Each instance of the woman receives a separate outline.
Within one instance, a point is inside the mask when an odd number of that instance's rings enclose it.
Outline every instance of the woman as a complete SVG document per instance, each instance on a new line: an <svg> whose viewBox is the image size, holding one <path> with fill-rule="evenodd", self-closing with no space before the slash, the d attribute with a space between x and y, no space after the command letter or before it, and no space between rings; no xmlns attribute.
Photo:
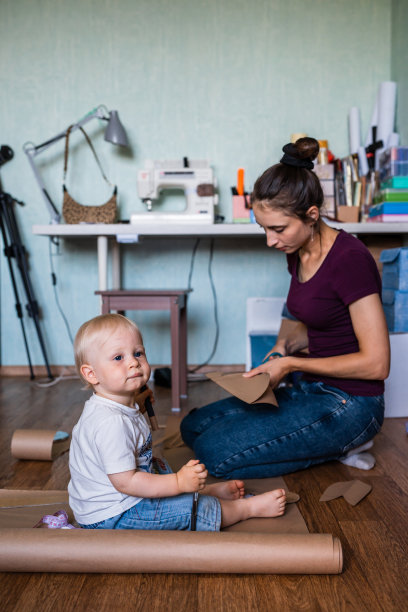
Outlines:
<svg viewBox="0 0 408 612"><path fill-rule="evenodd" d="M253 209L257 222L265 230L267 245L286 253L291 282L287 300L289 311L300 322L286 335L280 334L277 345L270 352L275 354L265 363L243 375L250 378L261 372L268 372L279 405L278 409L265 404L249 405L236 398L231 397L192 411L181 423L182 437L214 476L225 478L256 478L280 475L330 460L343 458L353 449L357 449L372 439L380 429L384 417L383 381L388 376L390 355L388 333L380 298L381 280L374 260L364 245L353 236L329 227L320 217L323 195L319 180L312 170L320 146L314 138L301 138L294 144L285 145L281 161L264 172L256 182L252 196ZM301 381L292 387L276 387L287 374L296 371L304 372ZM298 357L293 354L307 348L307 357Z"/></svg>

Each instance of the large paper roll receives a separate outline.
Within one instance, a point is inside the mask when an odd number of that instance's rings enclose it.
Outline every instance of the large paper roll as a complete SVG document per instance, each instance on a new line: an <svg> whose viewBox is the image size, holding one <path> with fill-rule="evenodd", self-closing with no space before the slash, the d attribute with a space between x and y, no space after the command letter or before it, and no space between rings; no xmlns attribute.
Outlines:
<svg viewBox="0 0 408 612"><path fill-rule="evenodd" d="M359 168L359 172L360 176L364 176L368 173L369 169L366 153L365 148L361 146L360 146L358 150Z"/></svg>
<svg viewBox="0 0 408 612"><path fill-rule="evenodd" d="M377 125L377 138L384 141L384 146L388 146L388 140L390 136L394 131L395 115L396 104L397 86L396 82L390 81L385 81L380 83L375 102L365 144L367 146L372 143L372 127Z"/></svg>
<svg viewBox="0 0 408 612"><path fill-rule="evenodd" d="M349 154L357 153L361 145L360 115L358 107L352 107L349 112L348 122L349 132Z"/></svg>
<svg viewBox="0 0 408 612"><path fill-rule="evenodd" d="M397 87L396 82L390 81L385 81L380 84L378 95L378 118L377 135L378 139L383 141L384 148L388 147L388 140L390 136L394 131L396 100Z"/></svg>
<svg viewBox="0 0 408 612"><path fill-rule="evenodd" d="M0 571L33 572L144 573L212 573L303 574L337 574L342 571L343 557L340 541L329 534L252 534L248 533L96 530L1 529L0 534Z"/></svg>

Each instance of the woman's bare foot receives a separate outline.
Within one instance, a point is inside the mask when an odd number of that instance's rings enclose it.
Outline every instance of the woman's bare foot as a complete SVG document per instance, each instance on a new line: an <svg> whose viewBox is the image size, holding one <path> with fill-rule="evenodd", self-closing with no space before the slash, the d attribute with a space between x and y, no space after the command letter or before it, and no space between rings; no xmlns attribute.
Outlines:
<svg viewBox="0 0 408 612"><path fill-rule="evenodd" d="M252 517L275 517L283 515L285 511L286 501L286 494L284 489L277 489L272 491L271 491L248 498L247 500L250 505L250 512Z"/></svg>
<svg viewBox="0 0 408 612"><path fill-rule="evenodd" d="M244 482L241 480L233 480L227 481L219 482L207 485L199 492L202 494L211 495L220 499L231 500L236 500L244 497L245 491Z"/></svg>

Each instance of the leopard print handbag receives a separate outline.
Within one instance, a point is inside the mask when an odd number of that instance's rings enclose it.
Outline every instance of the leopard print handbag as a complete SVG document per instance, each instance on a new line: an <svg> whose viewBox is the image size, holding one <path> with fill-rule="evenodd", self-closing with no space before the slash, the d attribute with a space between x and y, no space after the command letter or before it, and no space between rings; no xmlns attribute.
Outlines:
<svg viewBox="0 0 408 612"><path fill-rule="evenodd" d="M64 219L67 224L91 223L115 223L117 214L117 187L115 186L111 198L104 204L97 206L88 206L79 203L71 197L66 188L65 184L68 164L69 146L69 138L73 125L67 129L65 144L64 172L63 185L63 203L62 212ZM93 146L89 138L84 129L79 127L92 151L103 177L108 184L111 184L106 177L104 173Z"/></svg>

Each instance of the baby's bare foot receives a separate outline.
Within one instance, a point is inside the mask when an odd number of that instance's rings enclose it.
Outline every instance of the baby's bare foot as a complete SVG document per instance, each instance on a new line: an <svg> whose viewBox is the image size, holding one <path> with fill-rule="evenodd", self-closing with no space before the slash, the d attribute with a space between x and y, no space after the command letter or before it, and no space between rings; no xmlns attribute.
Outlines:
<svg viewBox="0 0 408 612"><path fill-rule="evenodd" d="M251 515L254 517L275 517L283 515L285 511L286 501L286 494L284 489L277 489L262 494L256 495L248 499L248 501L251 505Z"/></svg>
<svg viewBox="0 0 408 612"><path fill-rule="evenodd" d="M243 480L232 480L230 481L219 482L207 485L205 487L201 492L202 493L214 496L221 499L232 500L243 498L245 494L245 489Z"/></svg>

